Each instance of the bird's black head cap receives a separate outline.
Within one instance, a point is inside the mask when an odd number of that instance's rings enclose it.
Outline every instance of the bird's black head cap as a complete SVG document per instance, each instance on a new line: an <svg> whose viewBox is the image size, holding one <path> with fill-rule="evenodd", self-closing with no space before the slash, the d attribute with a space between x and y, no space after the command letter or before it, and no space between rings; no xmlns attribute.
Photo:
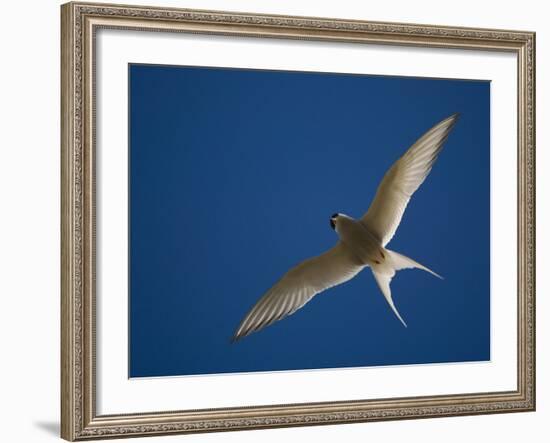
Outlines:
<svg viewBox="0 0 550 443"><path fill-rule="evenodd" d="M336 218L340 215L337 213L335 213L331 216L330 221L330 225L333 230L335 229L335 222Z"/></svg>

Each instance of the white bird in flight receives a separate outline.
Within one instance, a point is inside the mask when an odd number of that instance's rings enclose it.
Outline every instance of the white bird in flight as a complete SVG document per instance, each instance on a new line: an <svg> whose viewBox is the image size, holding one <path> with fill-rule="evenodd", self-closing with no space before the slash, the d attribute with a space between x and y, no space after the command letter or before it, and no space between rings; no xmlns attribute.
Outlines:
<svg viewBox="0 0 550 443"><path fill-rule="evenodd" d="M418 262L385 248L396 232L408 203L413 194L424 181L431 170L450 132L458 118L458 114L453 114L430 129L409 148L393 165L386 173L368 210L360 220L338 213L331 216L330 224L339 236L339 240L333 248L318 256L304 261L286 273L252 308L241 322L234 335L232 341L238 340L292 314L302 307L316 295L330 288L350 280L366 267L370 267L381 291L396 316L406 326L392 299L390 283L397 270L409 268L417 268L443 278Z"/></svg>

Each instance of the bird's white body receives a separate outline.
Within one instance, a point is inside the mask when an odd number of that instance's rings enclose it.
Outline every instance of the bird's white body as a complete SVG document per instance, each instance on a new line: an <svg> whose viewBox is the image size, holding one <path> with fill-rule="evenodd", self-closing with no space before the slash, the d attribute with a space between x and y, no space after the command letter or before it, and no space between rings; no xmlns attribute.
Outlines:
<svg viewBox="0 0 550 443"><path fill-rule="evenodd" d="M440 278L442 278L434 272L413 260L398 253L385 248L370 230L366 222L356 220L344 214L339 214L335 221L335 230L339 235L341 242L340 247L347 251L357 259L358 266L362 269L367 266L371 268L376 281L379 287L393 311L402 323L406 326L406 324L395 307L389 287L390 282L397 270L408 268L416 268L424 270Z"/></svg>
<svg viewBox="0 0 550 443"><path fill-rule="evenodd" d="M392 310L402 323L406 325L395 306L391 294L390 283L397 270L408 268L416 268L421 269L441 278L439 275L415 261L385 247L396 232L408 203L413 194L427 177L434 163L458 117L454 114L440 122L429 130L409 148L401 158L388 170L378 188L376 195L367 212L359 220L343 214L335 214L331 217L330 224L339 236L339 241L334 247L322 254L304 261L286 273L254 306L243 320L234 335L233 340L237 340L294 313L319 293L351 279L366 267L370 267L377 284Z"/></svg>
<svg viewBox="0 0 550 443"><path fill-rule="evenodd" d="M338 214L335 224L335 229L341 241L357 258L362 265L372 265L376 264L380 265L385 262L386 256L384 253L384 248L379 241L368 229L364 223L344 214Z"/></svg>

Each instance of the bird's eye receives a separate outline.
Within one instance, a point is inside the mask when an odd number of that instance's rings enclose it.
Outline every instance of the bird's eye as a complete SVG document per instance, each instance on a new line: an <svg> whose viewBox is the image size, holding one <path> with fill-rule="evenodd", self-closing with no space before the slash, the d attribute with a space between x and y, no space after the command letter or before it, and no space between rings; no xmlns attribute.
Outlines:
<svg viewBox="0 0 550 443"><path fill-rule="evenodd" d="M331 218L332 219L333 219L337 218L339 214L337 213L336 213L332 215Z"/></svg>

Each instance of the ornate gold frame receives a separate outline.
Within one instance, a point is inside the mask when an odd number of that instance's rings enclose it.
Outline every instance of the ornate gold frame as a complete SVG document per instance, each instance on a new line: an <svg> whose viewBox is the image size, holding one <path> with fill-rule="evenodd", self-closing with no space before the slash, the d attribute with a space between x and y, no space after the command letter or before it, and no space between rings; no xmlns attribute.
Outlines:
<svg viewBox="0 0 550 443"><path fill-rule="evenodd" d="M61 436L68 440L199 432L372 421L535 410L535 34L530 32L387 23L206 11L82 3L68 3L61 7L62 144L61 211L62 262L61 333ZM378 399L270 406L98 416L95 409L95 299L95 273L94 68L94 36L97 28L121 29L214 34L296 39L504 51L516 53L518 62L518 361L518 378L516 391L406 398Z"/></svg>

